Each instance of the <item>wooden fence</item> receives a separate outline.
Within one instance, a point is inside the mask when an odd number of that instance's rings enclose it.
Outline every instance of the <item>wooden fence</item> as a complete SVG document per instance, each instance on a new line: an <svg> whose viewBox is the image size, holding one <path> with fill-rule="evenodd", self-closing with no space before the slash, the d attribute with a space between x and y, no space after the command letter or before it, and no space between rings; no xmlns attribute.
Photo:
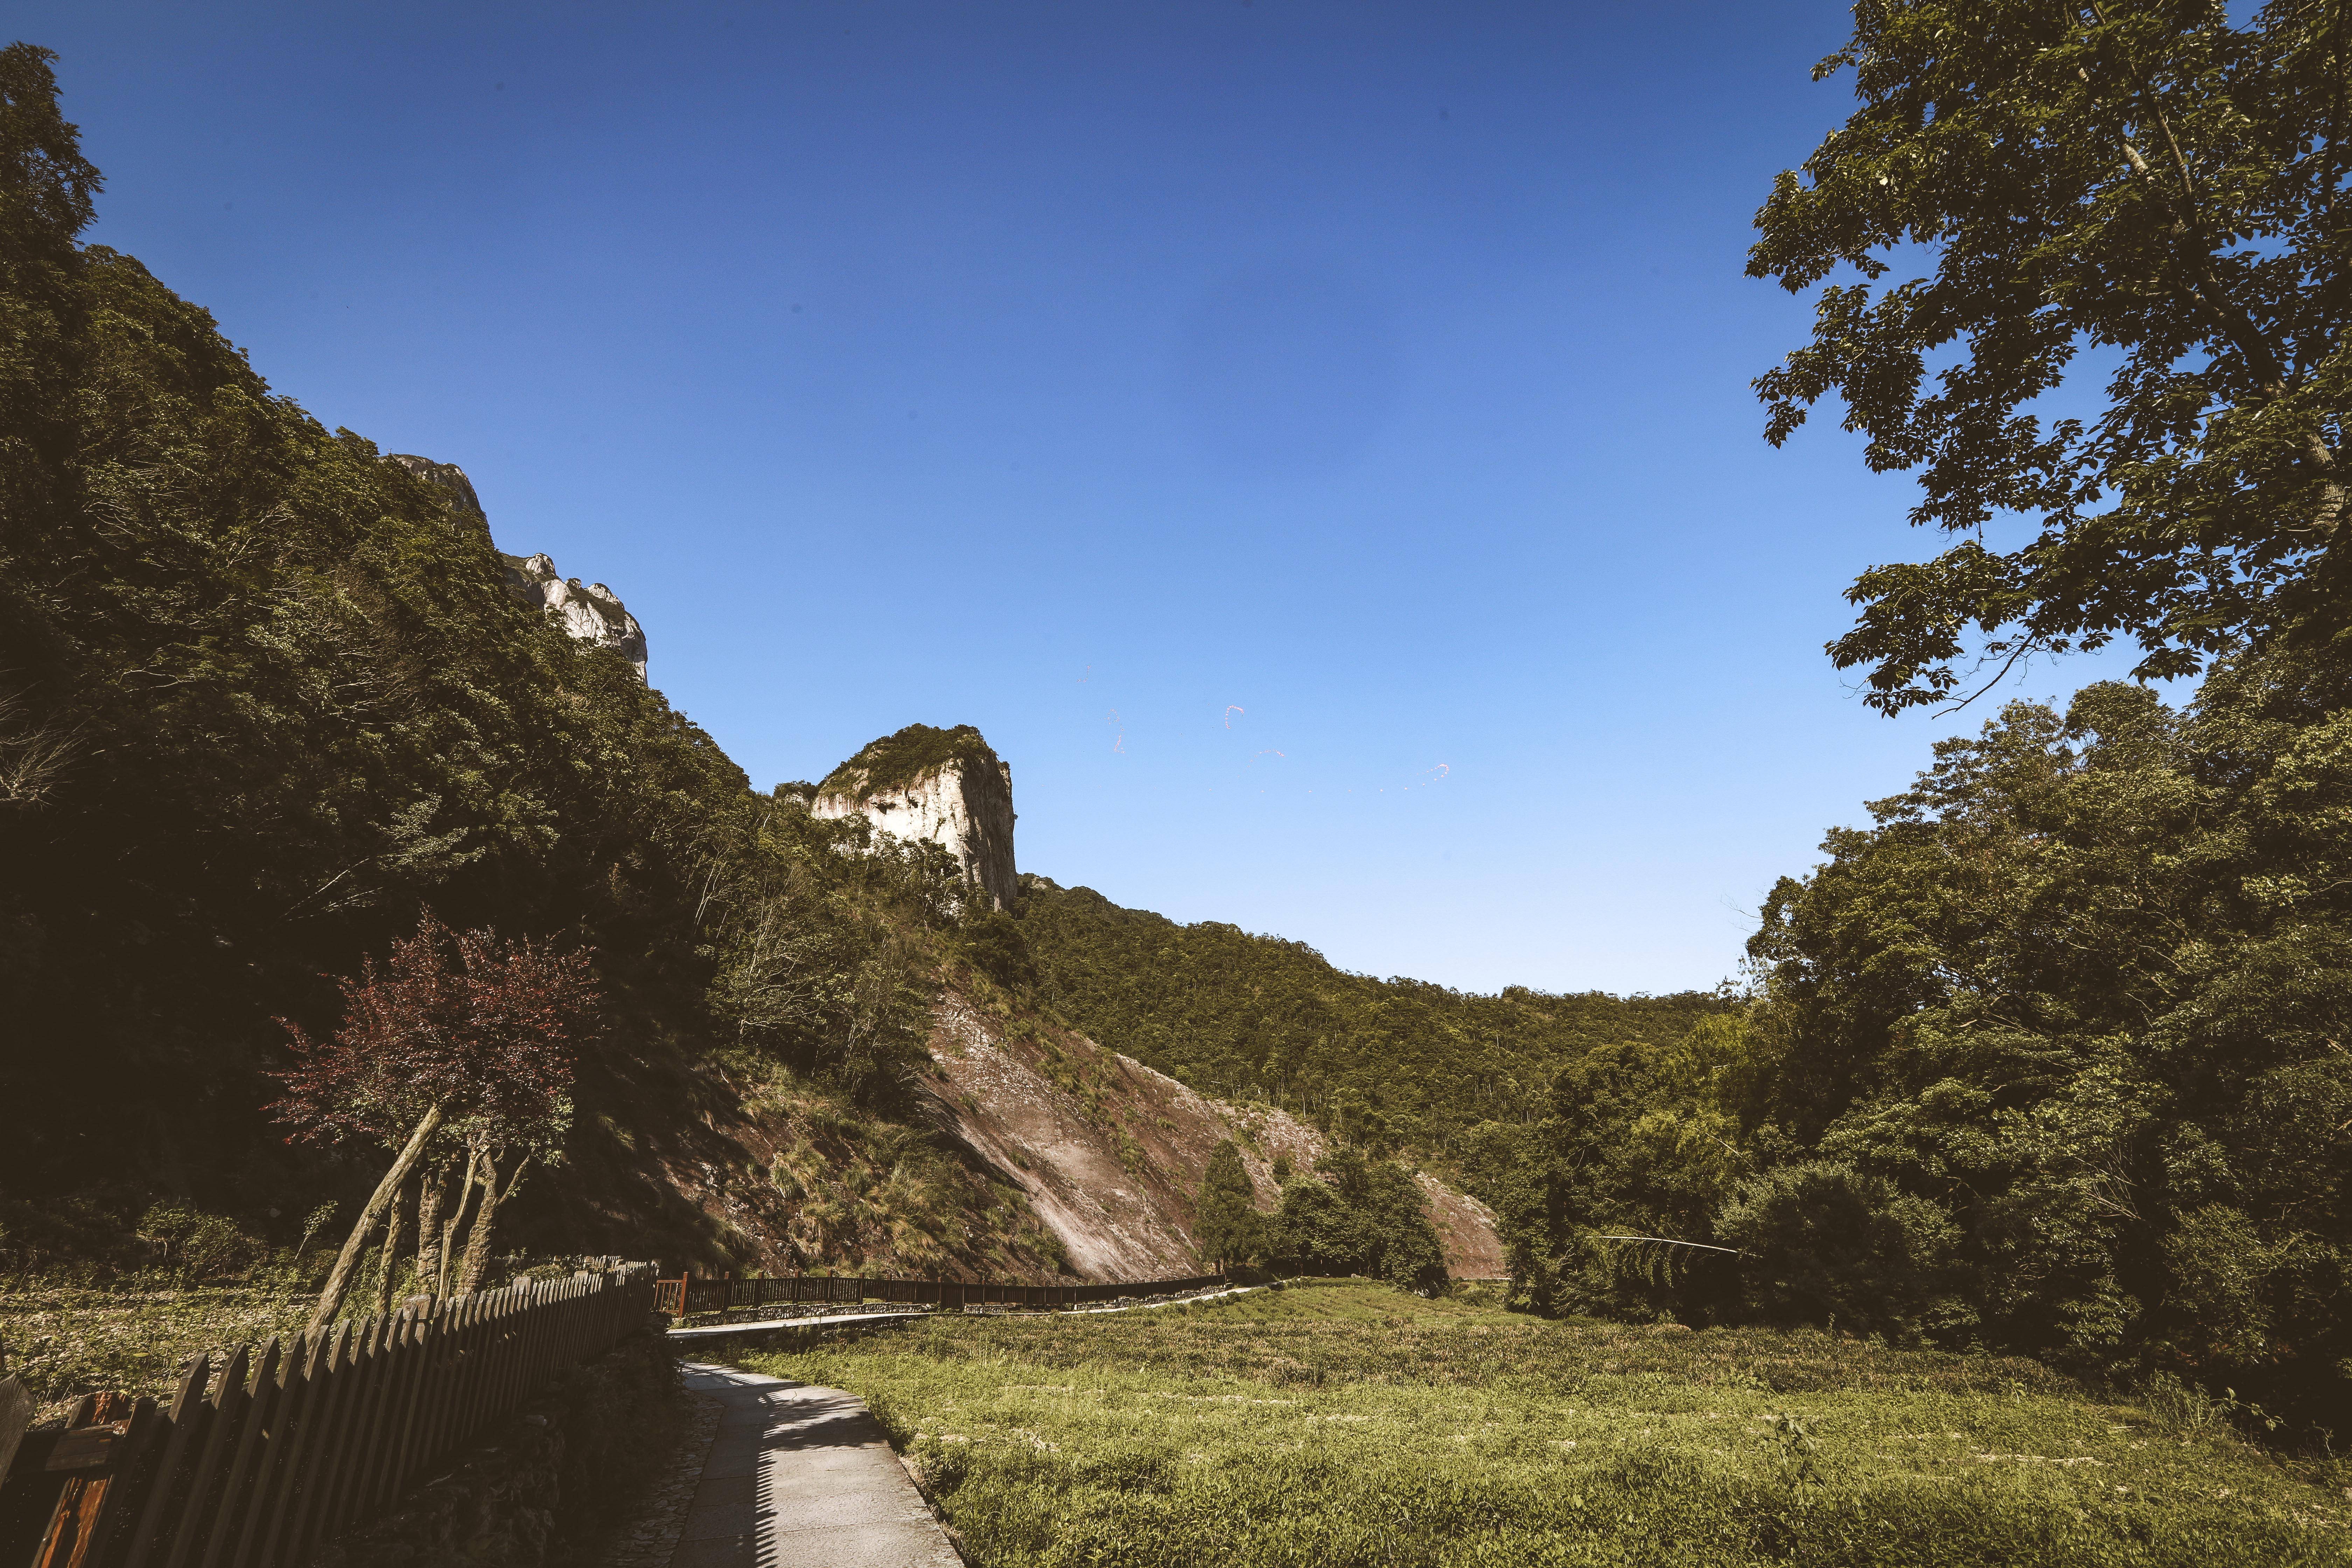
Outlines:
<svg viewBox="0 0 2352 1568"><path fill-rule="evenodd" d="M1044 1285L814 1276L741 1279L698 1279L689 1275L656 1282L656 1308L675 1317L786 1303L814 1302L853 1304L867 1300L945 1306L1004 1305L1046 1309L1144 1295L1176 1293L1223 1285L1226 1278L1217 1275L1153 1281Z"/></svg>
<svg viewBox="0 0 2352 1568"><path fill-rule="evenodd" d="M649 1319L655 1300L654 1269L637 1267L441 1300L415 1297L394 1314L343 1323L215 1360L201 1354L185 1365L168 1411L152 1399L109 1394L86 1396L62 1430L22 1431L26 1403L11 1378L0 1385L0 1549L13 1555L36 1538L32 1568L292 1568L326 1542L385 1513L421 1475L478 1438L568 1366L596 1358Z"/></svg>

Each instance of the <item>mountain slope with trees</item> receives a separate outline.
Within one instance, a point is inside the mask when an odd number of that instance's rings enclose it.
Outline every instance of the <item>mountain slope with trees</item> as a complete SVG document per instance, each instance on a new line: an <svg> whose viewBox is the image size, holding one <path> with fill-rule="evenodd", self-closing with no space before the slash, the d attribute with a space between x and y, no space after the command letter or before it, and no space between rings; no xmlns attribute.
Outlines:
<svg viewBox="0 0 2352 1568"><path fill-rule="evenodd" d="M618 651L576 639L509 579L472 489L444 466L396 460L275 395L211 321L124 255L79 243L100 184L59 111L47 54L21 43L0 52L0 1271L235 1273L278 1248L349 1235L326 1296L384 1299L395 1281L360 1252L387 1222L423 1278L466 1241L459 1284L480 1278L492 1213L512 1246L555 1253L623 1252L701 1266L1049 1279L1070 1259L1024 1190L1033 1166L1015 1137L983 1154L930 1047L971 993L1045 1038L1020 928L971 892L947 851L814 815L805 784L761 793ZM513 1016L550 998L483 984L501 952L562 973L596 1015L542 1039L530 1117L490 1113L497 1077L457 1062L491 989ZM1092 1045L1073 1040L1056 1065L1074 1083L1073 1114L1109 1117ZM1101 1127L1122 1157L1158 1136ZM1154 1186L1187 1191L1196 1172L1176 1159ZM480 1036L506 1062L519 1037L503 1025ZM954 755L986 744L961 729L937 732ZM1190 1270L1181 1227L1159 1250Z"/></svg>
<svg viewBox="0 0 2352 1568"><path fill-rule="evenodd" d="M1088 888L1064 889L1045 878L1024 875L1017 918L1042 997L1097 1039L1206 1093L1238 1100L1261 1100L1307 1115L1321 1131L1380 1152L1412 1149L1441 1159L1459 1150L1465 1133L1483 1121L1534 1115L1554 1071L1595 1047L1623 1042L1670 1043L1724 1002L1706 993L1622 998L1599 993L1551 994L1515 986L1491 997L1406 979L1380 980L1339 970L1305 943L1245 932L1220 921L1181 925L1153 913L1120 908Z"/></svg>
<svg viewBox="0 0 2352 1568"><path fill-rule="evenodd" d="M933 977L958 923L953 870L919 848L860 853L862 826L814 821L797 799L766 795L625 661L509 595L486 520L461 498L274 394L210 319L122 254L78 243L100 184L59 111L47 53L20 43L0 52L0 1253L16 1269L70 1260L151 1261L163 1208L213 1215L222 1259L296 1240L322 1194L356 1212L388 1155L364 1138L321 1154L289 1146L269 1115L291 1022L323 1038L342 1011L335 981L417 927L419 914L592 957L603 1000L599 1038L577 1056L570 1131L518 1196L516 1237L548 1248L724 1261L741 1248L713 1191L756 1179L747 1128L856 1184L877 1163L910 1173L892 1223L855 1194L828 1229L835 1262L892 1260L1026 1273L1053 1266L1017 1196L948 1151L915 1163L895 1133L929 1026Z"/></svg>

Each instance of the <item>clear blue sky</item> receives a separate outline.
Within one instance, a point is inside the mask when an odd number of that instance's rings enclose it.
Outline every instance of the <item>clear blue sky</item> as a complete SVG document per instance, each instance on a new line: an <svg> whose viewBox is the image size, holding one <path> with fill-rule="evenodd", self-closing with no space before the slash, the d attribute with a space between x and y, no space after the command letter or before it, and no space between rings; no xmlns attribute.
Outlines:
<svg viewBox="0 0 2352 1568"><path fill-rule="evenodd" d="M1139 907L1307 940L1346 968L1470 986L1666 991L1725 977L1772 879L1812 865L1822 831L1903 784L1959 720L1874 717L1821 655L1856 569L1929 546L1902 524L1909 482L1869 476L1832 417L1775 454L1747 383L1804 335L1810 307L1742 274L1749 219L1770 182L1848 111L1850 84L1808 79L1848 23L1832 0L1620 5L1374 3L173 5L34 0L7 30L58 50L68 110L110 183L96 232L216 316L266 376L326 422L467 469L502 544L618 591L648 630L653 681L765 784L819 775L870 738L910 721L977 723L1014 768L1020 866ZM2033 671L2021 694L2062 695L2122 662L2078 660Z"/></svg>

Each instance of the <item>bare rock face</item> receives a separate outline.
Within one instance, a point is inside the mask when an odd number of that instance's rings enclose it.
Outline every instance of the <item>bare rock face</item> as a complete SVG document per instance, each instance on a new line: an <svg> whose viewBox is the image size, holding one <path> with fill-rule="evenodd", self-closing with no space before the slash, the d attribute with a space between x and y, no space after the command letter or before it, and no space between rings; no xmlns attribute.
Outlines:
<svg viewBox="0 0 2352 1568"><path fill-rule="evenodd" d="M642 681L647 675L646 640L641 627L614 594L603 584L583 584L578 578L561 578L551 559L543 552L526 557L499 552L509 591L520 600L555 616L572 637L617 652L635 668ZM474 487L460 468L412 454L393 454L384 458L447 493L453 514L478 521L486 539L490 530Z"/></svg>
<svg viewBox="0 0 2352 1568"><path fill-rule="evenodd" d="M501 554L509 589L525 602L538 605L558 618L574 639L593 643L620 654L644 680L647 672L646 641L641 627L618 597L603 584L583 584L578 578L561 578L551 557L542 552L528 557Z"/></svg>
<svg viewBox="0 0 2352 1568"><path fill-rule="evenodd" d="M488 533L486 514L468 479L458 466L441 463L413 454L393 454L384 458L447 492L455 510L481 521L484 533Z"/></svg>
<svg viewBox="0 0 2352 1568"><path fill-rule="evenodd" d="M1236 1142L1261 1212L1279 1206L1278 1157L1304 1173L1328 1152L1324 1135L1280 1110L1209 1099L1142 1064L1042 1017L1001 1018L950 990L934 1010L930 1072L921 1081L931 1121L947 1138L1022 1188L1034 1215L1061 1239L1072 1270L1091 1280L1141 1280L1188 1276L1207 1266L1193 1244L1193 1205L1213 1151L1226 1139ZM1476 1201L1425 1173L1417 1176L1443 1245L1451 1276L1492 1280L1508 1272L1494 1215Z"/></svg>
<svg viewBox="0 0 2352 1568"><path fill-rule="evenodd" d="M968 881L987 892L1000 910L1010 907L1017 889L1013 847L1014 822L1010 770L971 725L945 730L917 723L873 742L835 770L820 784L812 810L815 816L836 818L865 814L877 830L905 839L919 839L940 844L956 857Z"/></svg>

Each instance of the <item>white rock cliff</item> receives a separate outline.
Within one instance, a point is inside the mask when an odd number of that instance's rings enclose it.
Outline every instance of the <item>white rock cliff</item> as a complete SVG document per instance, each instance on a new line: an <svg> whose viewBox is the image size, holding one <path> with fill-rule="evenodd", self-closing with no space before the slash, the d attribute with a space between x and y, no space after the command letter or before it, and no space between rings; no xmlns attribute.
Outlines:
<svg viewBox="0 0 2352 1568"><path fill-rule="evenodd" d="M1015 822L1010 770L970 725L948 731L915 724L871 744L830 773L820 786L811 809L818 816L838 818L864 813L877 830L900 838L938 843L956 858L970 883L987 891L998 909L1010 908L1018 889L1013 841Z"/></svg>
<svg viewBox="0 0 2352 1568"><path fill-rule="evenodd" d="M641 626L608 586L560 577L552 560L543 552L525 557L499 552L508 587L518 599L541 608L557 618L572 637L614 651L633 666L642 681L647 675L646 640ZM446 492L454 510L478 521L487 537L489 526L476 492L461 468L412 454L392 454L385 458Z"/></svg>
<svg viewBox="0 0 2352 1568"><path fill-rule="evenodd" d="M526 558L501 554L509 590L529 602L536 603L559 619L572 637L617 652L634 667L642 680L647 674L646 641L641 627L614 594L603 584L583 584L578 578L561 578L551 557L542 552Z"/></svg>

